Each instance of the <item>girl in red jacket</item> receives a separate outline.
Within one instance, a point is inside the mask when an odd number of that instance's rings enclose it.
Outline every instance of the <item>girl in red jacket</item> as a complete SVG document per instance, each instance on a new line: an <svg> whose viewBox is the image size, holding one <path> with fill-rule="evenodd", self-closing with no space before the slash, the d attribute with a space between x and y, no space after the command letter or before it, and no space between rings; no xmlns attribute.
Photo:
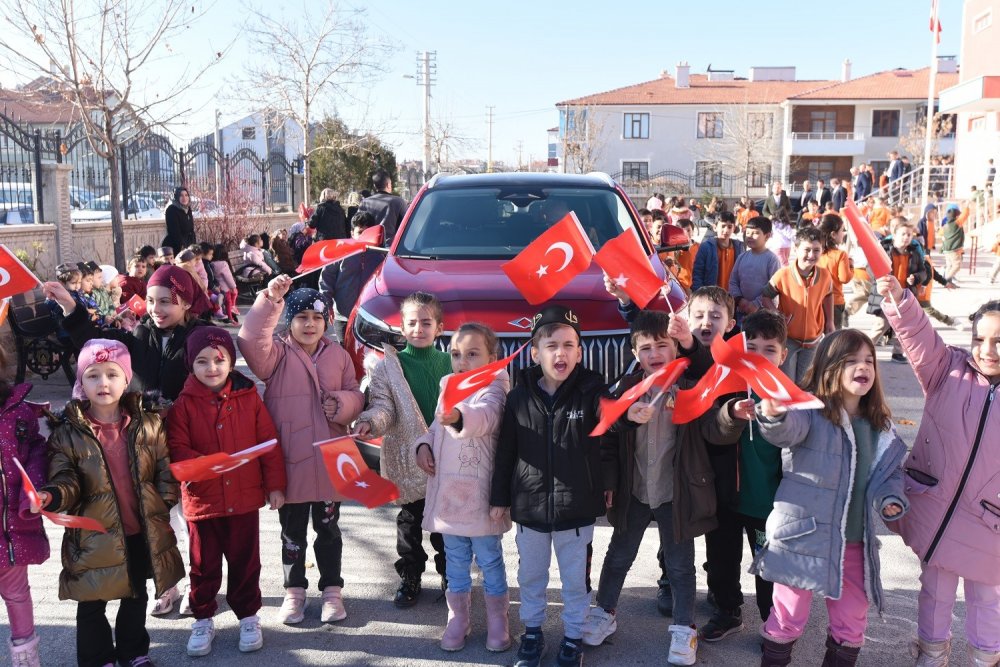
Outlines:
<svg viewBox="0 0 1000 667"><path fill-rule="evenodd" d="M216 597L221 585L223 555L228 563L227 601L240 621L239 651L248 652L262 648L263 642L257 613L261 606L258 508L262 507L266 496L272 510L283 506L286 478L281 448L273 448L269 453L209 480L182 484L182 500L190 538L190 605L195 618L186 651L191 656L209 655L215 634L213 616L217 608ZM219 452L234 453L277 437L277 430L252 381L233 370L236 354L231 335L220 327L199 327L187 337L186 357L191 373L169 413L167 423L171 459L177 462Z"/></svg>

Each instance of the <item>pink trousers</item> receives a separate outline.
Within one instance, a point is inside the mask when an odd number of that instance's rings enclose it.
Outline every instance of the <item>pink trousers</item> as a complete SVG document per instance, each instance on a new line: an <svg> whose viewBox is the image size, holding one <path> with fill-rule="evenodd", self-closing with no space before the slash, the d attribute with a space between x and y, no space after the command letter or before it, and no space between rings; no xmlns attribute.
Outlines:
<svg viewBox="0 0 1000 667"><path fill-rule="evenodd" d="M31 637L34 633L33 607L28 578L27 566L14 566L0 569L0 594L6 606L11 633L11 640L26 639Z"/></svg>
<svg viewBox="0 0 1000 667"><path fill-rule="evenodd" d="M845 549L842 594L840 599L826 599L829 621L829 634L840 644L857 647L862 645L867 622L868 601L865 592L863 543L850 542ZM797 639L802 635L808 621L813 592L775 583L770 614L762 629L762 635L780 643L788 643Z"/></svg>
<svg viewBox="0 0 1000 667"><path fill-rule="evenodd" d="M918 634L922 640L934 642L948 640L951 636L952 615L960 576L945 569L922 563L921 588L918 598ZM1000 651L1000 587L964 579L966 614L966 635L970 644L983 651Z"/></svg>

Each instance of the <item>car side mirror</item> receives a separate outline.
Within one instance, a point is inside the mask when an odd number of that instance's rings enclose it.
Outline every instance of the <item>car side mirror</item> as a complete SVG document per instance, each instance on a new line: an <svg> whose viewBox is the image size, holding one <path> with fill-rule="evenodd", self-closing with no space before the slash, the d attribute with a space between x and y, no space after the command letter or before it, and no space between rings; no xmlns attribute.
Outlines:
<svg viewBox="0 0 1000 667"><path fill-rule="evenodd" d="M661 252L666 251L684 250L690 247L691 243L686 234L680 227L672 224L663 224L660 231L659 246L657 250Z"/></svg>

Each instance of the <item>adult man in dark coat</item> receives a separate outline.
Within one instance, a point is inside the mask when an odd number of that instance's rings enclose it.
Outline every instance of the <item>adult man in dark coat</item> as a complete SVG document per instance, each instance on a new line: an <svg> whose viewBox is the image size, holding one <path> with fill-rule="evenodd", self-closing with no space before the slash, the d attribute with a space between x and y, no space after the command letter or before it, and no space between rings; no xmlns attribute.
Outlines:
<svg viewBox="0 0 1000 667"><path fill-rule="evenodd" d="M384 227L384 246L389 247L394 237L399 224L406 213L407 203L400 197L392 193L392 181L388 173L380 168L373 176L373 184L377 192L362 201L359 210L370 212L378 223Z"/></svg>
<svg viewBox="0 0 1000 667"><path fill-rule="evenodd" d="M791 220L791 206L787 195L784 191L781 183L776 181L772 186L772 195L764 199L762 210L762 215L773 220L778 219ZM781 215L782 211L784 214L783 218Z"/></svg>

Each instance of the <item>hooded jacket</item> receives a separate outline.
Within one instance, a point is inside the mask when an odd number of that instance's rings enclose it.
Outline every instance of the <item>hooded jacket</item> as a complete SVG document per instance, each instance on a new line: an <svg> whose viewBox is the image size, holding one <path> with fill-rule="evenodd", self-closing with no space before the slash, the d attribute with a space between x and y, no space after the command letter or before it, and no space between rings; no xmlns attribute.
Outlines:
<svg viewBox="0 0 1000 667"><path fill-rule="evenodd" d="M40 406L27 402L27 395L32 389L32 384L22 383L11 387L8 398L0 408L0 474L2 478L0 514L0 571L9 567L43 563L50 555L48 539L42 524L41 516L30 511L30 504L23 490L22 478L14 462L15 456L22 465L36 489L42 487L46 478L47 460L47 444L39 432L39 419L42 413Z"/></svg>
<svg viewBox="0 0 1000 667"><path fill-rule="evenodd" d="M214 392L192 375L188 377L184 388L171 408L167 418L167 431L171 460L177 462L220 452L234 453L277 437L277 430L253 382L234 370L222 391ZM272 491L286 491L286 474L281 448L277 448L223 475L204 481L182 483L181 488L185 519L192 521L243 514L256 511L263 506L266 494Z"/></svg>
<svg viewBox="0 0 1000 667"><path fill-rule="evenodd" d="M62 541L62 571L59 578L59 598L83 601L120 599L135 596L128 572L126 542L117 495L101 445L84 414L88 402L72 400L66 406L62 418L54 422L49 442L49 481L44 490L53 495L47 510L89 517L98 520L108 532L101 533L80 529L66 529ZM169 521L169 509L178 502L179 486L170 473L165 429L159 416L142 409L140 394L130 393L123 396L119 405L130 420L126 429L130 465L134 490L137 496L140 522L149 553L156 597L184 577L184 568Z"/></svg>
<svg viewBox="0 0 1000 667"><path fill-rule="evenodd" d="M896 332L903 350L912 365L925 397L924 410L914 445L904 464L906 493L911 505L911 513L890 525L924 563L944 568L964 578L993 586L1000 585L1000 468L1000 382L992 382L977 369L968 351L945 344L912 294L905 293L898 305L899 313L889 308L883 313Z"/></svg>

